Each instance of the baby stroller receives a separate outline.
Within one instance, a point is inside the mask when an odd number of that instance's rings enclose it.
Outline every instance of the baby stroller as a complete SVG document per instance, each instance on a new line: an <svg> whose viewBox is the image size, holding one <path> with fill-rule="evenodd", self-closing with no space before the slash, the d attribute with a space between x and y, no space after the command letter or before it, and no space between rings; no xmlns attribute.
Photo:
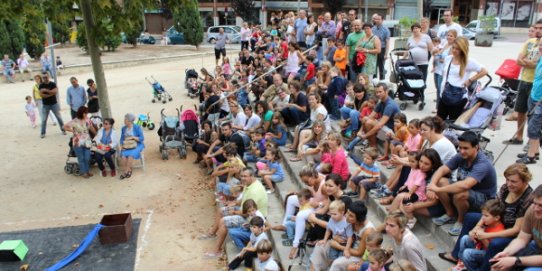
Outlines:
<svg viewBox="0 0 542 271"><path fill-rule="evenodd" d="M197 97L199 96L201 89L201 87L198 81L199 74L193 69L188 69L186 70L185 71L185 88L187 91L187 95L192 98Z"/></svg>
<svg viewBox="0 0 542 271"><path fill-rule="evenodd" d="M393 72L395 76L394 80L397 86L397 90L393 98L397 97L400 101L413 101L414 105L421 101L418 107L419 110L423 110L425 105L424 98L424 91L426 87L423 77L423 73L418 68L412 59L401 59L402 53L407 51L399 49L395 49L390 52L390 56ZM407 106L407 102L400 103L400 110L405 110ZM397 58L395 63L393 57L394 53Z"/></svg>
<svg viewBox="0 0 542 271"><path fill-rule="evenodd" d="M180 113L177 108L177 116L167 116L163 113L165 109L162 109L160 115L161 113L161 118L160 127L158 131L158 135L160 136L161 143L159 147L160 152L163 160L169 160L169 150L173 149L177 149L179 153L179 157L182 159L186 159L186 143L182 132L182 128L180 122Z"/></svg>
<svg viewBox="0 0 542 271"><path fill-rule="evenodd" d="M501 124L503 112L505 107L504 102L505 97L499 88L495 87L487 87L487 84L485 87L475 91L469 97L466 107L466 109L454 123L450 123L447 130L445 131L445 135L454 145L458 145L457 137L465 131L471 131L475 133L479 136L480 148L489 159L493 161L494 157L492 152L486 149L487 145L490 141L490 139L482 135L485 129L489 128L493 130L499 130Z"/></svg>
<svg viewBox="0 0 542 271"><path fill-rule="evenodd" d="M196 113L197 109L196 104L194 106L195 111L190 109L183 111L181 106L180 110L182 111L181 118L181 124L183 135L186 141L193 145L194 141L200 138L200 133L201 129L200 124L198 117Z"/></svg>
<svg viewBox="0 0 542 271"><path fill-rule="evenodd" d="M518 79L521 71L521 66L517 65L516 60L512 59L506 59L501 65L495 73L496 75L500 76L502 81L504 81L499 88L504 95L504 104L506 105L504 113L505 114L510 110L514 108L517 96L517 92L519 83Z"/></svg>
<svg viewBox="0 0 542 271"><path fill-rule="evenodd" d="M153 96L152 103L154 103L158 100L165 104L168 101L172 101L172 97L158 81L152 76L151 75L152 82L149 78L145 77L145 80L152 86L153 90Z"/></svg>

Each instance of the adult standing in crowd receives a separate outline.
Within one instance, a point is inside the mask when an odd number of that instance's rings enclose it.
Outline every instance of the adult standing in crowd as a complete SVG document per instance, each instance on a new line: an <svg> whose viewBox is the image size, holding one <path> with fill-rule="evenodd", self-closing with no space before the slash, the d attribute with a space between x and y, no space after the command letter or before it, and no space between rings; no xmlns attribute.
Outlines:
<svg viewBox="0 0 542 271"><path fill-rule="evenodd" d="M388 28L383 25L383 15L376 13L372 15L372 20L374 25L372 28L372 33L378 37L380 41L380 49L377 56L378 77L375 71L374 78L379 78L379 80L384 80L385 76L385 62L388 58L389 49L390 43L390 32Z"/></svg>
<svg viewBox="0 0 542 271"><path fill-rule="evenodd" d="M41 74L40 76L39 74L34 76L34 81L35 83L32 90L32 96L34 101L35 101L40 117L40 121L43 121L44 119L43 100L40 94L40 89L39 87L41 83L42 85L43 80ZM56 120L52 112L50 112L50 116L52 121L53 121L53 125L56 125Z"/></svg>
<svg viewBox="0 0 542 271"><path fill-rule="evenodd" d="M496 198L496 171L488 157L479 149L479 142L478 135L470 131L466 131L458 138L459 142L459 152L449 161L435 172L427 188L427 194L428 198L433 199L438 198L446 210L446 214L432 220L437 225L456 222L448 232L451 235L456 236L460 234L463 224L465 214L470 210L472 211L481 212L481 206L488 200ZM457 169L457 182L452 182L446 177ZM457 210L457 221L455 218L454 209ZM450 193L452 197L452 202L450 202Z"/></svg>
<svg viewBox="0 0 542 271"><path fill-rule="evenodd" d="M310 48L314 45L315 41L317 24L316 23L314 19L314 15L313 14L309 14L307 18L307 25L304 30L306 46L306 48Z"/></svg>
<svg viewBox="0 0 542 271"><path fill-rule="evenodd" d="M542 127L542 61L538 61L535 72L533 87L529 96L528 105L528 112L531 114L528 121L527 135L529 139L529 147L527 153L521 154L518 155L519 160L515 161L519 163L530 164L534 164L539 156L540 140L540 131ZM538 50L542 56L542 38L539 42Z"/></svg>
<svg viewBox="0 0 542 271"><path fill-rule="evenodd" d="M526 211L532 203L532 195L533 189L529 184L532 178L532 176L526 165L516 163L508 166L504 172L505 182L501 187L497 197L505 207L505 211L502 215L502 221L506 230L492 233L485 232L481 213L471 212L466 214L462 231L451 253L439 253L439 257L445 260L453 263L457 263L460 241L464 235L468 235L480 240L490 240L486 252L482 262L480 262L480 271L489 271L491 267L490 263L490 259L505 248L519 233L523 225Z"/></svg>
<svg viewBox="0 0 542 271"><path fill-rule="evenodd" d="M78 84L78 80L74 77L71 77L70 80L71 85L67 90L66 102L70 107L71 111L70 111L72 119L76 117L76 113L80 106L85 106L87 102L87 97L86 92L84 88Z"/></svg>
<svg viewBox="0 0 542 271"><path fill-rule="evenodd" d="M437 32L434 30L430 28L430 22L429 18L425 17L423 17L420 22L421 28L421 33L427 35L432 39L436 37L437 37Z"/></svg>
<svg viewBox="0 0 542 271"><path fill-rule="evenodd" d="M57 85L53 82L49 81L49 77L46 73L42 76L43 82L39 85L40 95L42 97L43 107L43 117L41 125L41 133L40 137L44 139L46 132L46 127L48 115L52 111L56 118L60 127L62 134L66 135L66 133L63 127L64 123L60 114L60 107L59 107L56 95L57 95L58 91Z"/></svg>
<svg viewBox="0 0 542 271"><path fill-rule="evenodd" d="M328 46L327 43L327 39L333 37L334 39L336 30L336 25L334 21L332 20L331 13L327 12L324 15L323 21L321 27L318 27L318 32L322 40L321 41L321 45L318 50L318 58L321 62L324 59L323 54L326 50Z"/></svg>
<svg viewBox="0 0 542 271"><path fill-rule="evenodd" d="M486 75L487 75L487 70L475 60L469 57L469 43L467 39L459 36L454 42L451 48L451 56L447 57L444 63L444 76L442 84L441 99L437 111L437 115L444 120L456 120L463 111L464 106L467 100L465 96L466 90L472 83ZM472 77L470 73L475 73Z"/></svg>
<svg viewBox="0 0 542 271"><path fill-rule="evenodd" d="M294 24L294 30L296 38L297 44L300 48L307 48L305 32L305 28L307 27L307 15L305 10L299 10L298 17L295 21Z"/></svg>
<svg viewBox="0 0 542 271"><path fill-rule="evenodd" d="M360 19L353 21L351 25L351 30L350 34L346 37L346 44L345 42L348 57L349 69L349 78L351 82L355 82L358 74L353 68L352 62L355 61L355 55L358 49L357 47L359 42L366 34L362 31L362 24Z"/></svg>
<svg viewBox="0 0 542 271"><path fill-rule="evenodd" d="M441 95L444 66L445 59L451 54L451 47L457 37L457 32L452 29L448 31L447 38L447 42L444 47L440 48L435 52L436 64L434 68L434 80L436 91L436 109L438 109L438 105L440 102ZM436 111L432 112L436 114Z"/></svg>
<svg viewBox="0 0 542 271"><path fill-rule="evenodd" d="M366 75L370 78L373 78L373 75L376 75L377 69L378 60L378 56L381 52L381 42L379 37L372 32L373 26L369 23L364 23L363 28L365 34L359 41L356 50L365 53L366 59L361 72ZM354 61L356 61L354 56Z"/></svg>
<svg viewBox="0 0 542 271"><path fill-rule="evenodd" d="M517 92L517 96L514 108L514 110L517 114L517 130L514 137L504 141L503 144L519 145L523 144L523 139L524 129L527 119L527 115L528 103L535 75L535 69L540 57L539 49L538 45L539 39L542 35L542 18L535 25L536 34L537 38L529 38L524 44L517 58L516 63L522 67Z"/></svg>
<svg viewBox="0 0 542 271"><path fill-rule="evenodd" d="M24 53L21 53L18 59L17 60L17 64L19 71L21 74L21 78L23 83L24 81L24 73L26 70L29 74L29 80L32 80L32 70L30 67L30 65L27 59L25 58Z"/></svg>
<svg viewBox="0 0 542 271"><path fill-rule="evenodd" d="M349 34L353 32L352 28L352 24L356 19L356 10L352 9L348 11L348 16L347 14L346 20L343 21L342 30L342 34L343 34L341 38L345 41L347 38Z"/></svg>
<svg viewBox="0 0 542 271"><path fill-rule="evenodd" d="M222 54L222 58L226 57L226 44L229 40L228 36L224 32L224 28L220 27L222 28L219 28L219 33L216 37L214 51L215 49L215 65L218 65L220 59Z"/></svg>
<svg viewBox="0 0 542 271"><path fill-rule="evenodd" d="M458 37L462 37L462 27L458 24L454 22L453 21L453 14L451 9L445 9L442 15L442 19L444 20L444 24L440 25L440 26L437 33L438 36L441 40L441 47L445 46L447 41L446 38L449 30L453 30L452 29L456 31Z"/></svg>
<svg viewBox="0 0 542 271"><path fill-rule="evenodd" d="M99 116L101 117L99 104L98 95L98 91L96 85L96 84L93 79L88 79L87 82L88 90L87 88L88 104L87 103L89 114L91 114L91 116Z"/></svg>
<svg viewBox="0 0 542 271"><path fill-rule="evenodd" d="M412 36L408 39L407 44L411 56L417 67L422 71L424 83L426 82L428 70L428 62L429 64L428 56L433 50L433 46L431 38L427 35L421 32L421 24L415 23L411 26Z"/></svg>
<svg viewBox="0 0 542 271"><path fill-rule="evenodd" d="M492 265L492 270L497 270L497 271L514 269L512 270L536 271L542 269L542 258L540 254L542 250L542 238L541 234L542 228L542 185L540 185L533 191L533 202L525 214L525 219L519 234L504 250L493 257L490 261Z"/></svg>

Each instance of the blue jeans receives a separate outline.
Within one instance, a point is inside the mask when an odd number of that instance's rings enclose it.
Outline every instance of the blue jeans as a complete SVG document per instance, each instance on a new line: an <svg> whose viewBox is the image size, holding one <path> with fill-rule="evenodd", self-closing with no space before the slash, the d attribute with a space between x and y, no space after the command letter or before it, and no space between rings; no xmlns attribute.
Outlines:
<svg viewBox="0 0 542 271"><path fill-rule="evenodd" d="M346 120L350 119L350 127L349 125L350 131L356 132L359 128L359 120L360 112L357 110L353 109L349 107L343 106L340 110L341 115L344 120Z"/></svg>
<svg viewBox="0 0 542 271"><path fill-rule="evenodd" d="M64 124L62 118L60 114L60 108L58 104L59 103L52 105L43 105L43 110L42 115L44 116L42 120L41 129L41 135L45 135L46 131L46 126L48 117L50 112L52 111L56 118L58 122L60 128L63 133L64 131L64 127L63 129Z"/></svg>
<svg viewBox="0 0 542 271"><path fill-rule="evenodd" d="M288 215L286 218L287 222L283 225L286 227L286 232L288 239L289 240L293 241L295 234L295 221L292 221L291 219L292 215Z"/></svg>
<svg viewBox="0 0 542 271"><path fill-rule="evenodd" d="M228 233L230 237L235 244L238 249L241 250L246 246L250 239L250 234L251 234L250 230L245 230L247 229L240 227L236 227L238 228L230 228L228 229Z"/></svg>
<svg viewBox="0 0 542 271"><path fill-rule="evenodd" d="M254 163L258 161L260 159L251 153L245 152L243 155L243 159L247 161L248 162Z"/></svg>
<svg viewBox="0 0 542 271"><path fill-rule="evenodd" d="M440 100L441 85L443 77L441 75L434 73L434 81L436 89L436 99L437 107Z"/></svg>
<svg viewBox="0 0 542 271"><path fill-rule="evenodd" d="M522 270L524 271L538 271L542 270L542 267L540 266L536 267L529 267ZM538 250L540 249L538 249L536 244L534 240L533 240L526 246L529 247L533 250L539 251Z"/></svg>
<svg viewBox="0 0 542 271"><path fill-rule="evenodd" d="M3 72L3 74L6 78L8 82L13 82L14 80L13 81L14 70L12 69L5 69Z"/></svg>
<svg viewBox="0 0 542 271"><path fill-rule="evenodd" d="M302 122L307 120L308 116L307 117L307 113L303 112L296 108L292 107L285 107L281 112L286 124L289 125L296 126Z"/></svg>
<svg viewBox="0 0 542 271"><path fill-rule="evenodd" d="M347 151L352 151L357 144L363 140L359 137L357 136L348 144L347 149Z"/></svg>
<svg viewBox="0 0 542 271"><path fill-rule="evenodd" d="M489 263L489 259L493 258L496 254L504 250L513 239L513 238L498 237L492 239L484 256L483 263L479 269L483 271L490 271L491 267ZM453 257L457 259L459 257L460 243L461 238L469 233L476 225L482 216L480 213L467 213L464 218L463 226L461 232L452 252L451 253Z"/></svg>
<svg viewBox="0 0 542 271"><path fill-rule="evenodd" d="M460 244L459 257L463 262L468 271L469 270L478 271L481 266L483 260L485 255L485 250L476 249L476 244L467 234L460 239Z"/></svg>
<svg viewBox="0 0 542 271"><path fill-rule="evenodd" d="M216 187L216 191L217 193L221 193L227 196L231 195L230 189L230 185L224 182L217 182Z"/></svg>
<svg viewBox="0 0 542 271"><path fill-rule="evenodd" d="M329 102L331 109L331 117L332 117L336 120L340 119L340 117L338 105L338 99L333 97L329 97Z"/></svg>
<svg viewBox="0 0 542 271"><path fill-rule="evenodd" d="M77 157L80 170L80 173L83 175L89 173L90 161L90 149L83 147L73 147L74 151Z"/></svg>

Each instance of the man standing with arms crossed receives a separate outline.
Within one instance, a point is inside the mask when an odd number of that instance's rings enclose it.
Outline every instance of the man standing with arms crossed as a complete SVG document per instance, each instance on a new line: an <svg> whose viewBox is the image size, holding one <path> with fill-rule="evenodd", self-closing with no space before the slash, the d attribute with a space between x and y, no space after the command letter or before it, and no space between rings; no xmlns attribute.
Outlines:
<svg viewBox="0 0 542 271"><path fill-rule="evenodd" d="M383 25L383 16L379 14L375 13L372 17L373 25L372 30L373 34L380 38L381 44L381 50L377 57L377 66L378 76L379 80L384 80L385 76L384 66L386 61L388 57L390 40L390 32L388 28ZM373 78L377 78L376 72Z"/></svg>
<svg viewBox="0 0 542 271"><path fill-rule="evenodd" d="M307 45L305 41L305 36L304 31L307 25L307 21L306 12L305 10L300 10L298 14L298 18L295 21L294 26L294 30L296 34L296 40L298 45L302 48L306 48L308 46Z"/></svg>
<svg viewBox="0 0 542 271"><path fill-rule="evenodd" d="M352 68L352 62L355 58L356 48L358 43L360 39L362 39L365 35L361 28L362 24L360 19L353 21L351 25L352 31L348 36L345 43L347 52L349 69L349 78L352 83L356 81L357 74Z"/></svg>

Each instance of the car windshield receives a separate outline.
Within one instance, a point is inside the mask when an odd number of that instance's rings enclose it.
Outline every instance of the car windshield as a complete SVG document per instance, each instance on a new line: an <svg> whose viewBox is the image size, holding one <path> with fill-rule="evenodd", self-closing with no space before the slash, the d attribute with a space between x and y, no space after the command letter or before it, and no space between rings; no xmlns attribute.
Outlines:
<svg viewBox="0 0 542 271"><path fill-rule="evenodd" d="M241 27L237 26L234 26L233 29L234 29L238 32L242 31L241 30Z"/></svg>

